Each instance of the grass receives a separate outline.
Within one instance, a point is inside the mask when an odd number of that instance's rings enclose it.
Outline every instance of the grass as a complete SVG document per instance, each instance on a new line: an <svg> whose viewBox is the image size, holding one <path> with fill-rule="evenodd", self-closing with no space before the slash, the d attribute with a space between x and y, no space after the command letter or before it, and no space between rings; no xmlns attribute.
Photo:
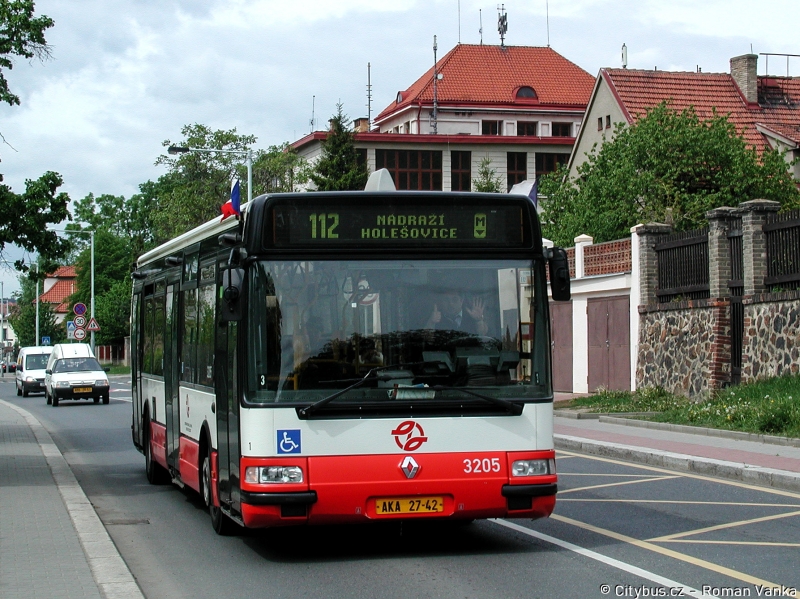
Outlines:
<svg viewBox="0 0 800 599"><path fill-rule="evenodd" d="M130 366L116 365L110 367L109 374L115 375L130 374L131 370Z"/></svg>
<svg viewBox="0 0 800 599"><path fill-rule="evenodd" d="M794 375L753 382L716 391L705 401L694 401L682 396L672 394L660 388L644 388L634 392L612 391L602 391L588 397L577 398L562 407L602 413L653 412L643 418L654 421L800 438L800 376Z"/></svg>

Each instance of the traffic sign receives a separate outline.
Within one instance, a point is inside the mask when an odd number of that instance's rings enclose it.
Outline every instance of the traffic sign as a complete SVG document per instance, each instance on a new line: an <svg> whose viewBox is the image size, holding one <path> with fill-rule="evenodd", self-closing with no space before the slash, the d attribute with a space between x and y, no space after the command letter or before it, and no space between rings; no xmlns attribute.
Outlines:
<svg viewBox="0 0 800 599"><path fill-rule="evenodd" d="M86 312L87 308L85 304L78 302L80 303L76 303L73 307L73 311L76 315L81 316L83 316Z"/></svg>
<svg viewBox="0 0 800 599"><path fill-rule="evenodd" d="M48 336L43 336L41 339L41 345L44 346L49 346L51 342L51 338Z"/></svg>
<svg viewBox="0 0 800 599"><path fill-rule="evenodd" d="M84 328L86 325L86 318L83 316L76 316L73 321L75 325L75 327L80 328Z"/></svg>
<svg viewBox="0 0 800 599"><path fill-rule="evenodd" d="M95 332L100 330L100 327L96 319L92 317L89 321L88 325L86 326L86 330L91 332Z"/></svg>
<svg viewBox="0 0 800 599"><path fill-rule="evenodd" d="M86 331L83 329L77 328L79 329L75 329L74 334L74 338L79 341L85 340L86 336Z"/></svg>
<svg viewBox="0 0 800 599"><path fill-rule="evenodd" d="M74 331L77 327L75 321L67 321L67 332L74 332Z"/></svg>

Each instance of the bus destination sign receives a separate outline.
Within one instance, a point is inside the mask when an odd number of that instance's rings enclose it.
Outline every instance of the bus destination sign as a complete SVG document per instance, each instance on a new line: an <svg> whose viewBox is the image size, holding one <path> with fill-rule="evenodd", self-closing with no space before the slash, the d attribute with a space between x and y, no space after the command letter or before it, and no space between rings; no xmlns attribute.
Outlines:
<svg viewBox="0 0 800 599"><path fill-rule="evenodd" d="M512 205L388 207L338 206L317 207L278 205L273 208L274 247L318 246L357 246L416 247L422 246L453 247L521 247L524 241L522 208Z"/></svg>

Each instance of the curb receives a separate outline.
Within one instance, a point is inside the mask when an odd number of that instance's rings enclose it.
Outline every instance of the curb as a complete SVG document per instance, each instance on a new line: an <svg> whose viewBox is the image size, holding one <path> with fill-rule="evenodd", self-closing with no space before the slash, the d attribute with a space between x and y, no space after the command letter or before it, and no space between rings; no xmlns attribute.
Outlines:
<svg viewBox="0 0 800 599"><path fill-rule="evenodd" d="M747 465L743 463L730 462L676 453L644 449L640 447L611 443L603 443L576 437L554 434L555 449L572 451L633 462L675 470L734 480L746 483L800 493L800 474L786 471Z"/></svg>
<svg viewBox="0 0 800 599"><path fill-rule="evenodd" d="M655 414L658 412L642 412L613 415L609 413L591 413L560 410L554 412L554 416L569 419L597 420L602 423L636 427L714 437L724 438L784 446L800 447L800 438L784 437L704 427L639 420L634 417Z"/></svg>
<svg viewBox="0 0 800 599"><path fill-rule="evenodd" d="M14 410L22 416L32 431L49 466L58 489L76 532L94 580L102 596L108 599L144 599L144 596L125 562L119 553L91 503L83 491L65 459L48 432L35 416L22 408L0 399L2 404Z"/></svg>

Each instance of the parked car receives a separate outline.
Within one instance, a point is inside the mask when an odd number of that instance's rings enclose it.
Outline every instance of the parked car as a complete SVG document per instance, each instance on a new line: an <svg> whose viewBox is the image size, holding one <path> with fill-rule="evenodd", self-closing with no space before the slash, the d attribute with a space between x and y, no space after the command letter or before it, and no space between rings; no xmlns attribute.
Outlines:
<svg viewBox="0 0 800 599"><path fill-rule="evenodd" d="M12 362L7 364L6 362L2 362L2 369L3 373L7 372L11 373L15 372L16 368L16 364Z"/></svg>
<svg viewBox="0 0 800 599"><path fill-rule="evenodd" d="M76 400L92 398L96 404L102 399L104 404L109 404L109 383L106 370L102 367L94 356L89 345L85 344L56 344L50 356L45 373L45 393L48 404L58 407L60 401L65 399Z"/></svg>
<svg viewBox="0 0 800 599"><path fill-rule="evenodd" d="M49 346L37 346L33 347L24 347L20 349L17 360L15 374L17 394L26 397L32 392L44 392L45 388L44 384L46 367L53 348Z"/></svg>

